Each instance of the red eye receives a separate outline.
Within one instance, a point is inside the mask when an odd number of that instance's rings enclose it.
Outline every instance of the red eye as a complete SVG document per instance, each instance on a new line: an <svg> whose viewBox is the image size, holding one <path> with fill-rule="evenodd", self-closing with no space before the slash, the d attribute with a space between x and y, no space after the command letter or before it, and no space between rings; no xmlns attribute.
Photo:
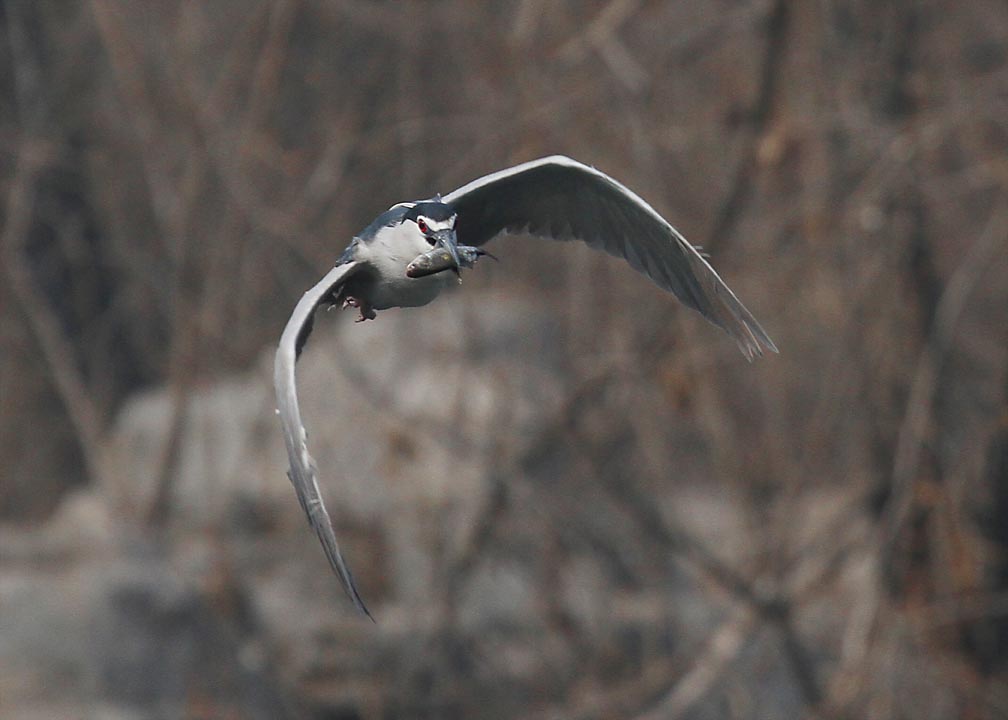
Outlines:
<svg viewBox="0 0 1008 720"><path fill-rule="evenodd" d="M426 222L423 218L419 218L417 222L418 227L422 233L426 234L429 230L428 226Z"/></svg>

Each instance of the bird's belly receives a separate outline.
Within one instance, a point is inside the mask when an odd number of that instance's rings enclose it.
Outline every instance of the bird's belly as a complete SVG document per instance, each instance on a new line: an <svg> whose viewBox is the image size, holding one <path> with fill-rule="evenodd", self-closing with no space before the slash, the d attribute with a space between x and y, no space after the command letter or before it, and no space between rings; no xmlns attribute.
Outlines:
<svg viewBox="0 0 1008 720"><path fill-rule="evenodd" d="M407 278L404 271L402 278L388 279L384 282L376 283L369 294L368 300L373 309L380 310L396 307L414 307L426 305L435 299L440 292L451 283L455 276L450 272L443 272L435 275L419 278Z"/></svg>

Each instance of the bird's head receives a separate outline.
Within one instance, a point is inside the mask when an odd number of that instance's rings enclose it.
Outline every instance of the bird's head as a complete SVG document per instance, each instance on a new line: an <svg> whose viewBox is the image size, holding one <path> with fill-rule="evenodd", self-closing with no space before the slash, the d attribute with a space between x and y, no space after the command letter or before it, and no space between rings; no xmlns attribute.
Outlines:
<svg viewBox="0 0 1008 720"><path fill-rule="evenodd" d="M434 199L415 203L405 217L404 222L413 224L416 230L432 249L437 248L443 249L450 255L456 272L462 263L460 258L455 228L456 216L455 211L441 200L437 195Z"/></svg>

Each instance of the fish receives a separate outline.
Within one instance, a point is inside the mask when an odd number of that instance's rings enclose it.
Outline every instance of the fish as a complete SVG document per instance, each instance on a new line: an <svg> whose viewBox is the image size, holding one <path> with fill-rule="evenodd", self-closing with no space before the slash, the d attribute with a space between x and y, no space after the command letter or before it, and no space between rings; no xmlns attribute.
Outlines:
<svg viewBox="0 0 1008 720"><path fill-rule="evenodd" d="M436 247L418 256L406 266L406 277L415 278L423 277L447 270L452 270L458 275L459 269L455 264L449 251L442 247ZM496 260L494 256L480 248L458 244L457 249L462 267L471 268L479 257L488 256Z"/></svg>

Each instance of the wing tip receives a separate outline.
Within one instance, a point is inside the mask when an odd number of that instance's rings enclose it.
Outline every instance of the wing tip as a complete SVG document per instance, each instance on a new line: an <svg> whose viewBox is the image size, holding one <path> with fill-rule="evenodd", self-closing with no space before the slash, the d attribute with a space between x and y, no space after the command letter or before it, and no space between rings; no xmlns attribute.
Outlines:
<svg viewBox="0 0 1008 720"><path fill-rule="evenodd" d="M768 334L752 319L740 323L732 334L735 338L738 345L746 360L750 362L764 355L764 350L777 354L781 353Z"/></svg>
<svg viewBox="0 0 1008 720"><path fill-rule="evenodd" d="M705 318L731 335L748 361L763 356L765 350L779 355L779 350L776 345L752 314L710 266L692 246L688 246L693 250L694 254L710 272L714 279L714 293L705 293L705 298L710 304L706 308L700 303L695 303L701 307L694 306Z"/></svg>
<svg viewBox="0 0 1008 720"><path fill-rule="evenodd" d="M780 354L778 349L774 344L757 343L741 341L737 341L739 347L745 358L748 362L752 362L757 359L763 357L766 350L775 354Z"/></svg>
<svg viewBox="0 0 1008 720"><path fill-rule="evenodd" d="M372 621L376 623L375 619L364 602L358 590L352 574L340 551L333 531L331 522L326 513L325 524L318 524L310 517L312 523L321 542L331 568L339 579L345 593L355 608Z"/></svg>
<svg viewBox="0 0 1008 720"><path fill-rule="evenodd" d="M377 624L376 620L367 607L360 596L355 586L353 585L351 579L351 583L349 587L344 587L347 593L356 609L368 618L372 623Z"/></svg>

